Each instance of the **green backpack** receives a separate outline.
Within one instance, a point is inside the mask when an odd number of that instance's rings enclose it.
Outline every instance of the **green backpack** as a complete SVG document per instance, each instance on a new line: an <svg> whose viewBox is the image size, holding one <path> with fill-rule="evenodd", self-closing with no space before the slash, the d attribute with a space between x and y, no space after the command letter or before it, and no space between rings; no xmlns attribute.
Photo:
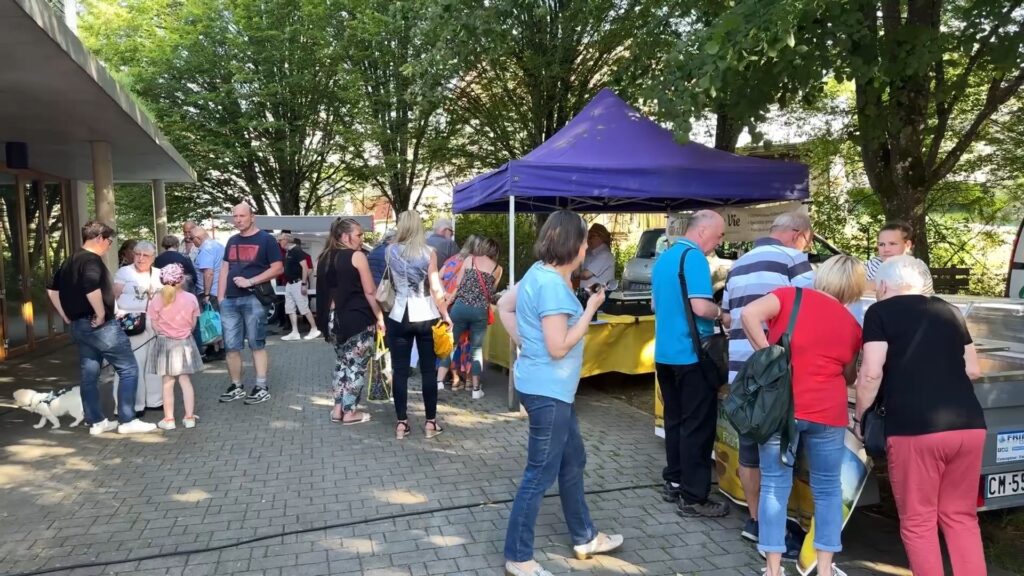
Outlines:
<svg viewBox="0 0 1024 576"><path fill-rule="evenodd" d="M802 298L802 289L798 287L786 330L778 343L754 352L739 371L723 404L725 414L738 433L754 440L759 444L765 444L774 434L781 433L782 454L787 455L792 440L796 437L792 388L792 374L789 348L794 327Z"/></svg>

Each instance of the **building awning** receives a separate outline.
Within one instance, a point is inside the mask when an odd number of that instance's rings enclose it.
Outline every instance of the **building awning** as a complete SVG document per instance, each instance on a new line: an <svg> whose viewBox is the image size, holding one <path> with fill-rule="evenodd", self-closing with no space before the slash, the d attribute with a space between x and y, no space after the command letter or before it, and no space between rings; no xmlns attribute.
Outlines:
<svg viewBox="0 0 1024 576"><path fill-rule="evenodd" d="M140 182L159 179L171 182L194 182L195 173L126 90L120 87L95 57L88 52L77 37L43 0L0 0L0 54L4 55L0 68L0 142L26 142L30 169L70 179L93 180L90 141L105 141L111 145L114 180L120 182ZM0 160L6 160L0 146Z"/></svg>

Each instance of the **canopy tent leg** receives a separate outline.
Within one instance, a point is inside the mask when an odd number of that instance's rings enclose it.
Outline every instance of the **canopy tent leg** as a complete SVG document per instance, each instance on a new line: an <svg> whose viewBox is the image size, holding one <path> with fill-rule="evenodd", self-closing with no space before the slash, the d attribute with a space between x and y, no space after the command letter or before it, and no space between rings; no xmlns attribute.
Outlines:
<svg viewBox="0 0 1024 576"><path fill-rule="evenodd" d="M509 199L508 228L509 230L509 266L508 287L511 288L515 281L515 197L510 194ZM509 341L509 350L508 385L507 408L510 411L518 409L518 403L516 399L514 379L514 365L517 354L517 348L510 336Z"/></svg>

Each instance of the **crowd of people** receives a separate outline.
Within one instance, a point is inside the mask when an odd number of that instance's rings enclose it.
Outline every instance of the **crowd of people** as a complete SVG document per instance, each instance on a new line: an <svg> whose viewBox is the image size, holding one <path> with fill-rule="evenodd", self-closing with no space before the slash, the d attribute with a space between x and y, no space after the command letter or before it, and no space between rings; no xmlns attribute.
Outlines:
<svg viewBox="0 0 1024 576"><path fill-rule="evenodd" d="M953 305L934 297L928 267L912 255L911 228L903 222L884 225L878 239L878 259L868 266L848 255L835 255L814 270L805 252L814 237L806 214L795 212L777 217L768 235L758 241L729 270L721 306L712 301L710 270L706 257L724 238L725 221L714 211L700 211L668 233L679 238L656 261L651 280L656 326L655 361L664 403L667 465L663 473L665 500L676 502L681 516L719 517L728 514L728 505L710 497L710 449L714 440L719 382L708 382L697 361L701 342L694 342L683 302L685 288L701 340L712 334L717 319L729 330L730 382L755 351L780 342L793 317L788 346L796 436L784 452L781 432L762 444L741 435L739 448L740 476L750 517L742 531L766 558L765 575L784 575L782 559L796 557L801 543L787 533L786 513L793 480L793 452L798 446L808 460L815 521L813 541L821 576L843 576L832 557L842 549L841 531L844 520L840 471L848 427L860 436L865 411L881 408L885 416L887 464L900 519L900 532L914 573L919 576L943 575L939 536L941 530L956 574L985 575L986 569L976 510L977 481L980 476L986 423L970 380L979 374L977 355L964 319ZM877 300L859 321L855 314L862 296L872 289ZM851 427L847 386L855 385L857 399Z"/></svg>
<svg viewBox="0 0 1024 576"><path fill-rule="evenodd" d="M114 241L114 230L98 221L82 227L83 247L56 273L48 295L69 327L81 355L82 397L91 434L175 429L174 384L181 386L186 429L198 421L190 378L218 353L197 336L197 320L206 305L219 309L230 382L219 401L258 404L270 399L266 342L268 285L275 278L285 285L286 314L292 331L281 340L300 340L299 315L311 323L306 340L323 337L337 353L331 376L332 422L350 426L372 420L360 406L378 335L384 335L391 357L396 439L411 434L408 406L410 366L415 347L422 384L425 438L433 438L445 431L437 416L438 391L451 373L453 390L470 387L473 399L481 399L482 341L496 304L504 327L521 350L514 366L516 390L529 419L526 467L510 515L504 551L507 573L517 576L548 576L533 556L534 527L544 493L556 480L575 555L581 558L618 549L624 538L597 531L585 502L583 481L586 453L573 405L582 367L584 338L615 273L608 230L567 211L554 212L540 229L535 247L537 260L518 283L498 293L503 274L495 239L469 236L459 248L450 220L439 219L428 237L419 213L406 210L372 250L366 247L363 228L354 219L336 218L314 266L299 239L257 229L252 208L244 203L231 210L236 233L222 247L199 226L186 222L183 241L165 237L163 255L148 241L125 243L119 253L122 265L111 278L102 259ZM978 374L978 360L964 319L953 306L932 296L929 268L912 256L911 231L905 223L888 223L878 235L878 258L865 265L849 255L835 255L814 270L806 253L813 240L810 219L802 212L785 213L730 269L721 303L715 303L708 257L724 240L725 222L714 210L670 223L668 247L657 257L652 274L656 372L663 399L666 440L663 496L685 518L727 516L729 505L711 496L712 462L720 387L700 366L702 341L720 324L729 334L729 382L756 351L778 343L787 332L796 438L739 439L739 474L750 515L741 532L766 557L765 575L784 575L783 558L794 558L800 546L787 531L786 511L793 480L792 458L798 447L808 460L815 519L814 544L821 576L844 576L832 559L842 548L843 505L840 472L849 422L847 386L857 387L853 433L868 409L885 408L889 472L911 568L919 576L943 574L938 535L941 529L957 574L986 574L975 503L986 426L970 380ZM96 382L104 360L116 371L117 422L105 419ZM458 343L451 357L436 356L433 331L440 322L452 329ZM246 346L252 351L256 384L247 392L243 386L241 350ZM851 309L872 289L878 300L860 320ZM146 408L163 408L164 418L155 426L139 419ZM315 315L307 302L313 271L317 288ZM146 314L141 327L125 329L124 318ZM592 285L584 305L574 287Z"/></svg>

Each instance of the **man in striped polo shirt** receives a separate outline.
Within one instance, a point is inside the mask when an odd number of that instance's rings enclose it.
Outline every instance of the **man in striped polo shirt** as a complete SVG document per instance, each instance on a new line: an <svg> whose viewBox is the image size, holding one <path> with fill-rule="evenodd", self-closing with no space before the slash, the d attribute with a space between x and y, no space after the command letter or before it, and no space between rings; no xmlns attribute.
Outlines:
<svg viewBox="0 0 1024 576"><path fill-rule="evenodd" d="M741 318L743 307L778 288L792 286L811 287L813 283L813 270L804 251L811 245L813 238L809 216L804 211L793 211L778 216L774 221L768 236L758 239L751 250L736 260L727 277L722 304L723 312L729 316L729 382L731 383L746 360L753 354L753 350L742 329ZM754 440L740 436L739 449L739 474L745 495L750 518L742 531L742 536L754 542L758 540L758 509L760 492L759 447Z"/></svg>

